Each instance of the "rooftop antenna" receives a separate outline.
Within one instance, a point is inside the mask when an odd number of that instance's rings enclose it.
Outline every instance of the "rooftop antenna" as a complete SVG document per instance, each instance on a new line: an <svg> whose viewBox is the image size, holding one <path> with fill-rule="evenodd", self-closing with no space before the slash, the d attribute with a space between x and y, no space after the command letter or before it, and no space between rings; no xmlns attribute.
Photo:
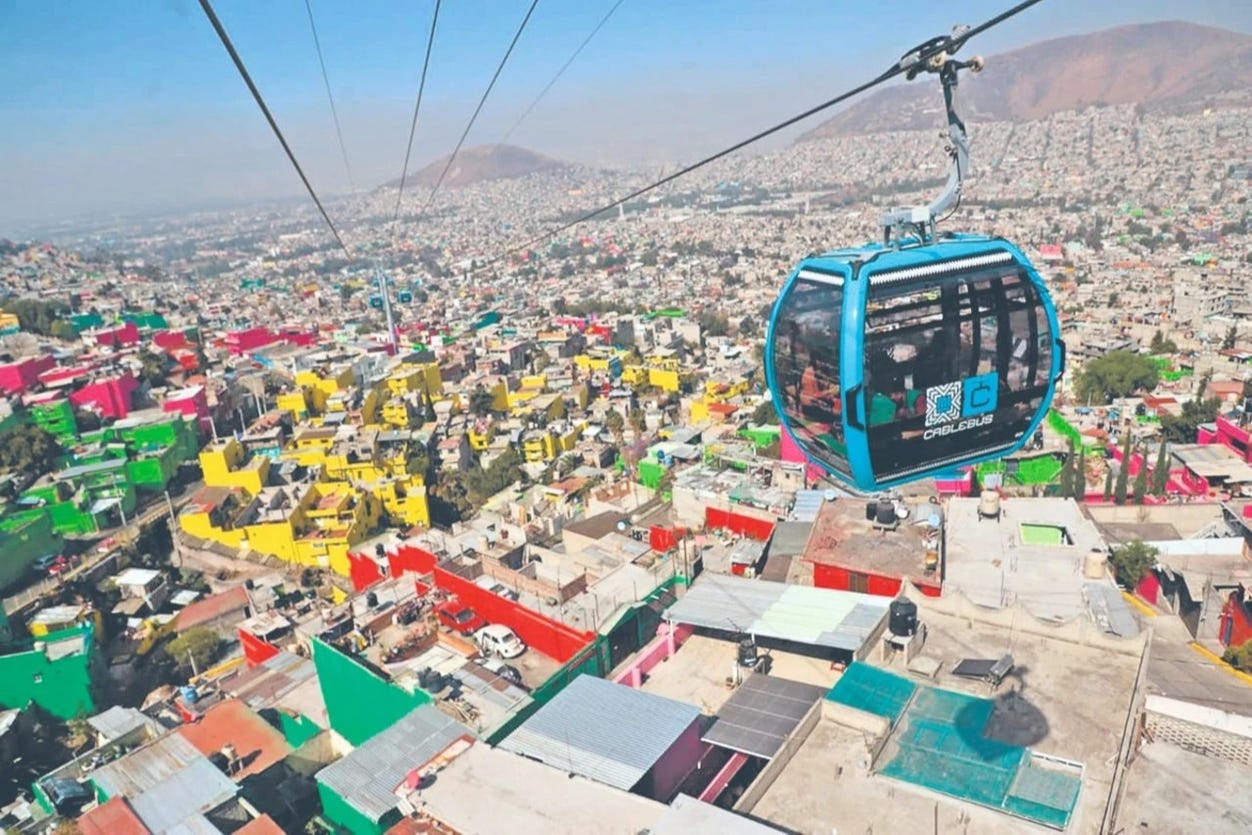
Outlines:
<svg viewBox="0 0 1252 835"><path fill-rule="evenodd" d="M969 30L969 26L956 26L951 35L931 39L900 58L899 66L906 71L906 78L911 81L924 72L938 74L942 85L948 126L947 138L949 143L945 150L950 159L949 175L943 190L932 202L924 206L898 207L885 212L880 219L884 245L892 245L892 232L896 233L895 247L900 247L901 231L916 232L920 245L932 242L936 234L937 215L951 207L959 204L963 182L969 163L969 146L965 125L957 112L958 71L968 69L975 73L983 70L984 62L980 55L968 61L958 61L953 56L964 42L963 37ZM938 47L943 48L923 63L920 57Z"/></svg>

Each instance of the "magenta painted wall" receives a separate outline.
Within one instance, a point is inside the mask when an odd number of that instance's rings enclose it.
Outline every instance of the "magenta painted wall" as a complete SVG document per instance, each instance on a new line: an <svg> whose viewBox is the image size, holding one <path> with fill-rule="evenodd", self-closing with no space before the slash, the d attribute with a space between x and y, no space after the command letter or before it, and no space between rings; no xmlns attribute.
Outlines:
<svg viewBox="0 0 1252 835"><path fill-rule="evenodd" d="M700 739L700 718L697 717L654 765L641 783L641 788L650 787L650 791L646 791L646 796L664 803L670 802L687 776L695 769L704 752L704 746Z"/></svg>
<svg viewBox="0 0 1252 835"><path fill-rule="evenodd" d="M637 688L641 685L643 676L670 656L671 647L676 650L694 633L694 627L687 625L675 625L672 642L669 634L670 624L663 623L658 626L657 635L651 642L638 652L634 660L612 679L615 683Z"/></svg>

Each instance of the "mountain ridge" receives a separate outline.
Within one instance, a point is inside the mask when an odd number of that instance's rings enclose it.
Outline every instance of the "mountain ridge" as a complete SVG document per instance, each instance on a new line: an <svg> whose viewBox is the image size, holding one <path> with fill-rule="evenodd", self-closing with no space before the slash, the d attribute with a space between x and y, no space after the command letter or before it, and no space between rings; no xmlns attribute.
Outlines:
<svg viewBox="0 0 1252 835"><path fill-rule="evenodd" d="M541 171L567 170L573 168L572 164L518 146L497 144L490 144L461 149L443 181L443 187L461 187L484 181L517 178ZM442 156L421 169L411 173L405 179L405 187L420 186L433 187L449 160L451 154ZM381 188L397 188L400 183L400 177L384 184Z"/></svg>
<svg viewBox="0 0 1252 835"><path fill-rule="evenodd" d="M986 69L979 74L965 73L961 78L959 106L965 118L980 121L1028 121L1092 106L1135 104L1151 110L1198 106L1224 97L1252 104L1252 35L1177 20L1117 27L1038 42L988 58ZM925 83L898 84L873 92L796 139L800 142L851 134L941 128L942 99L936 78L924 75ZM960 58L973 56L974 48L967 45Z"/></svg>

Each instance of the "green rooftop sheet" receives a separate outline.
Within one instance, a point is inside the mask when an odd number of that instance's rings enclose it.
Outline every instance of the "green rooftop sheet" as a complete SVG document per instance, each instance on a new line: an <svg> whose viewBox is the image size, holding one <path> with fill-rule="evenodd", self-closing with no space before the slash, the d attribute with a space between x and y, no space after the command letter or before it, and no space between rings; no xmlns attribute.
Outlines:
<svg viewBox="0 0 1252 835"><path fill-rule="evenodd" d="M861 662L854 662L847 669L825 697L832 701L886 718L894 725L899 719L909 701L917 689L913 683L906 679Z"/></svg>
<svg viewBox="0 0 1252 835"><path fill-rule="evenodd" d="M1023 545L1040 546L1059 546L1063 544L1063 537L1061 529L1055 526L1027 524L1021 524L1019 528Z"/></svg>
<svg viewBox="0 0 1252 835"><path fill-rule="evenodd" d="M1030 750L986 737L985 730L995 708L995 701L937 688L920 688L906 710L902 727L894 741L895 753L880 770L881 774L908 782L960 799L968 800L1058 829L1065 829L1077 800L1080 780L1075 776L1032 765Z"/></svg>

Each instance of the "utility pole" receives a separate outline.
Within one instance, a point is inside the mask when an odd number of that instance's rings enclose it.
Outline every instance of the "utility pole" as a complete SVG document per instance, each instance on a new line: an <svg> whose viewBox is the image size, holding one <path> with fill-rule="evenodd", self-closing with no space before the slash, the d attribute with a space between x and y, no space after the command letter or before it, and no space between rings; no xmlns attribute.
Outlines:
<svg viewBox="0 0 1252 835"><path fill-rule="evenodd" d="M168 489L163 491L169 517L169 522L171 537L175 552L178 558L178 568L183 568L183 559L176 520L175 510Z"/></svg>

